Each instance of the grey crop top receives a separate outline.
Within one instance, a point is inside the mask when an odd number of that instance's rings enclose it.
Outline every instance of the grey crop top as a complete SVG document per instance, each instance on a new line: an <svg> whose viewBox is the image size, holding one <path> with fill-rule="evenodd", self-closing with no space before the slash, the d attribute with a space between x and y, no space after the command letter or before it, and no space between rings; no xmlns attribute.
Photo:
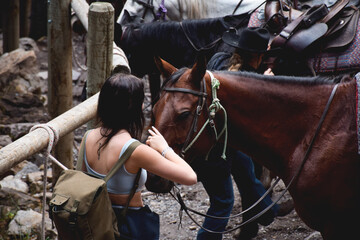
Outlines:
<svg viewBox="0 0 360 240"><path fill-rule="evenodd" d="M129 194L134 184L135 179L137 174L129 173L126 169L124 163L115 174L108 180L107 185L107 189L109 193L118 194ZM142 169L141 175L139 181L139 185L135 192L141 191L145 184L147 177L147 173L145 169ZM84 156L84 163L85 161L87 171L92 174L100 178L104 178L106 175L98 173L92 169L89 165L87 161L86 154L86 148L85 147ZM137 141L136 139L131 139L125 143L120 153L119 159L125 151L132 142Z"/></svg>

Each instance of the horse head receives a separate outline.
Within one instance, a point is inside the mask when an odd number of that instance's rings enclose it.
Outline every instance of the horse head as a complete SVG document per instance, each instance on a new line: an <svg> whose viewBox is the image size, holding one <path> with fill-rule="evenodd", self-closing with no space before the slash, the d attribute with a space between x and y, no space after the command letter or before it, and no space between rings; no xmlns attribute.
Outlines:
<svg viewBox="0 0 360 240"><path fill-rule="evenodd" d="M210 129L207 128L199 134L201 129L208 117L207 111L208 101L206 89L209 89L204 78L206 71L206 63L205 58L201 55L191 69L187 68L177 69L169 63L159 58L155 58L155 62L163 77L166 78L163 85L160 97L153 109L154 123L155 127L161 132L172 148L189 162L193 160L197 157L202 157L208 153L214 143L212 139ZM192 150L192 145L195 146L196 151Z"/></svg>

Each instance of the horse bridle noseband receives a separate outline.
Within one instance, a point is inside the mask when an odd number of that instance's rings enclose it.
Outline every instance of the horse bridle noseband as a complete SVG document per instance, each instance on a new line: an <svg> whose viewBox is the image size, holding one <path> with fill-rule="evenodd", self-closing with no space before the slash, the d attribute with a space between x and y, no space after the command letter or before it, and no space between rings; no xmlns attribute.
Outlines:
<svg viewBox="0 0 360 240"><path fill-rule="evenodd" d="M280 180L280 178L276 177L275 181L265 193L262 197L261 197L254 203L250 207L235 215L227 217L223 217L213 216L201 213L197 211L186 206L181 196L180 191L178 191L175 195L170 192L171 196L179 203L181 207L180 211L184 210L191 220L198 226L205 231L210 232L208 233L222 234L231 232L240 228L248 223L253 222L265 213L276 204L283 197L290 187L294 181L299 175L313 146L314 142L320 131L322 125L324 121L339 84L337 83L333 88L319 121L318 125L301 162L297 170L294 175L290 180L288 184L275 201L260 212L244 222L240 223L238 226L231 229L220 232L219 231L215 231L205 228L200 224L190 215L189 211L204 217L215 219L229 219L241 216L252 209L262 201L274 188ZM192 132L196 133L196 129L197 119L200 114L204 104L204 100L207 97L206 90L205 78L203 78L201 90L200 92L189 89L181 88L164 88L165 91L172 92L180 92L192 94L199 97L198 105L197 109L201 109L195 116L192 125L192 130L188 134L187 139L187 143L191 137ZM210 106L208 112L209 120L211 117ZM207 71L212 79L214 78L211 72ZM187 149L192 146L189 143L189 146L182 149ZM207 125L205 123L202 129ZM202 133L200 131L198 135ZM196 138L194 138L193 143Z"/></svg>

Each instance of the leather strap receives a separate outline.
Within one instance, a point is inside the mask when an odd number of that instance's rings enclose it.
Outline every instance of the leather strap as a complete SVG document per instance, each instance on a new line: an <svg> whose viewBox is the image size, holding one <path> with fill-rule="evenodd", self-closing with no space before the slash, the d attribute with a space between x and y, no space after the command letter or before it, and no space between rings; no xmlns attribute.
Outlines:
<svg viewBox="0 0 360 240"><path fill-rule="evenodd" d="M325 4L320 5L312 7L306 12L292 22L283 29L278 36L275 37L272 43L272 47L281 47L285 45L286 43L291 37L299 28L304 27L308 28L314 24L317 21L324 17L328 12L327 8Z"/></svg>
<svg viewBox="0 0 360 240"><path fill-rule="evenodd" d="M139 180L141 175L142 169L140 168L138 172L134 181L134 184L129 195L124 209L121 213L123 217L125 217L127 213L130 202L134 195L139 185Z"/></svg>
<svg viewBox="0 0 360 240"><path fill-rule="evenodd" d="M111 178L131 155L136 148L142 144L137 140L133 142L132 142L118 160L109 172L104 178L103 180L106 182ZM125 217L129 205L131 200L135 193L139 185L139 180L141 175L142 169L140 168L135 178L134 184L129 195L125 208L123 212ZM84 137L80 147L77 165L76 170L81 170L82 168L83 160L85 145L85 141L88 134L91 130L88 130L84 135Z"/></svg>
<svg viewBox="0 0 360 240"><path fill-rule="evenodd" d="M321 7L316 7L309 9L309 13L308 11L303 21L304 27L307 28L311 26L321 19L325 18L325 17L329 16L329 11L326 5L324 4L323 4L319 6Z"/></svg>
<svg viewBox="0 0 360 240"><path fill-rule="evenodd" d="M335 16L348 4L350 0L340 0L333 6L329 12L321 21L322 23L326 23L328 22Z"/></svg>
<svg viewBox="0 0 360 240"><path fill-rule="evenodd" d="M131 155L137 146L141 145L142 144L138 141L134 141L136 142L131 143L113 167L105 177L104 180L106 183L122 165ZM91 130L88 130L84 135L83 140L80 146L77 163L76 170L77 170L81 171L82 169L83 160L84 156L86 138L88 134Z"/></svg>

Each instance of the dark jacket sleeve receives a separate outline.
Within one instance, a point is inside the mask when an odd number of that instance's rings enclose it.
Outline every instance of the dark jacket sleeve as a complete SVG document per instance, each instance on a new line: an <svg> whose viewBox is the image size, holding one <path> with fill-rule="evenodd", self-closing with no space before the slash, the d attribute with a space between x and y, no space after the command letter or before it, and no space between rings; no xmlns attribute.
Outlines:
<svg viewBox="0 0 360 240"><path fill-rule="evenodd" d="M227 70L228 68L228 66L229 60L232 54L230 53L223 52L219 52L215 54L214 54L212 58L209 61L207 65L207 69L210 70Z"/></svg>

